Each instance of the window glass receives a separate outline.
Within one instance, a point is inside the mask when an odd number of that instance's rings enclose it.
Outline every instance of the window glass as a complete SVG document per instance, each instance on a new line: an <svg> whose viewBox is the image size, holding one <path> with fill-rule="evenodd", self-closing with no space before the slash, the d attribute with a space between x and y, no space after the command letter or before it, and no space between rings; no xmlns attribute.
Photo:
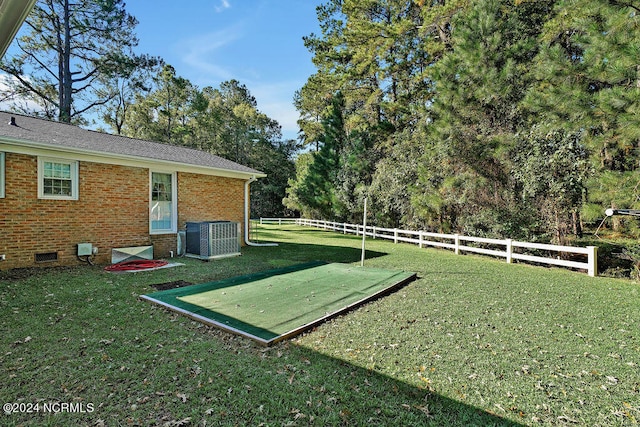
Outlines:
<svg viewBox="0 0 640 427"><path fill-rule="evenodd" d="M173 174L169 173L160 173L152 172L151 181L151 201L150 212L151 232L168 231L174 231L176 220L174 204L174 197Z"/></svg>
<svg viewBox="0 0 640 427"><path fill-rule="evenodd" d="M78 200L78 162L54 159L38 158L38 197L46 199L63 199Z"/></svg>
<svg viewBox="0 0 640 427"><path fill-rule="evenodd" d="M44 161L43 182L43 194L48 195L58 195L70 197L72 196L72 181L71 164L67 163L57 163Z"/></svg>

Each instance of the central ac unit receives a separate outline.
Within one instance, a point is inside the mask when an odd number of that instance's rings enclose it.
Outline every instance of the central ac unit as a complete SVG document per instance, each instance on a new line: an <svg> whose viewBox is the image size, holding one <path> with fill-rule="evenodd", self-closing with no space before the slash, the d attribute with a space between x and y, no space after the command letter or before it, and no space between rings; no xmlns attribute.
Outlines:
<svg viewBox="0 0 640 427"><path fill-rule="evenodd" d="M208 221L204 222L186 222L186 256L209 260L213 259L240 255L239 223L228 221Z"/></svg>

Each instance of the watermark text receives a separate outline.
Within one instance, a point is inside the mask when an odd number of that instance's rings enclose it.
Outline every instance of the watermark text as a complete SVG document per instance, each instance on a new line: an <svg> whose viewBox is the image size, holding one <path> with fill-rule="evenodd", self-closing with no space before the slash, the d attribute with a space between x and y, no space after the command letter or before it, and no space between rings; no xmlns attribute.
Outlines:
<svg viewBox="0 0 640 427"><path fill-rule="evenodd" d="M3 404L3 412L7 415L15 413L92 413L95 409L95 405L92 403L78 402L38 402L34 403L30 402L9 402Z"/></svg>

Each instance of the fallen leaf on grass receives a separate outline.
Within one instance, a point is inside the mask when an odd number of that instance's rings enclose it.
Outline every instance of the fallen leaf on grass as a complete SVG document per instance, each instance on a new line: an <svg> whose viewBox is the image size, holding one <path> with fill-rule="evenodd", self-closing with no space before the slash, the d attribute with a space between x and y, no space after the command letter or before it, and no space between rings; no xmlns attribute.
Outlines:
<svg viewBox="0 0 640 427"><path fill-rule="evenodd" d="M427 404L423 406L415 406L415 408L422 412L425 416L429 418L433 416L430 411Z"/></svg>
<svg viewBox="0 0 640 427"><path fill-rule="evenodd" d="M186 394L182 393L177 393L176 396L181 399L184 404L187 400L188 396Z"/></svg>
<svg viewBox="0 0 640 427"><path fill-rule="evenodd" d="M188 417L186 418L181 420L177 420L169 421L163 424L163 427L174 427L189 426L191 423L191 419L192 418Z"/></svg>
<svg viewBox="0 0 640 427"><path fill-rule="evenodd" d="M558 420L563 422L577 424L578 422L579 421L570 418L566 416L560 416L559 415Z"/></svg>
<svg viewBox="0 0 640 427"><path fill-rule="evenodd" d="M27 343L32 340L32 337L30 336L26 336L21 342L20 340L13 342L13 345L16 346L26 343Z"/></svg>

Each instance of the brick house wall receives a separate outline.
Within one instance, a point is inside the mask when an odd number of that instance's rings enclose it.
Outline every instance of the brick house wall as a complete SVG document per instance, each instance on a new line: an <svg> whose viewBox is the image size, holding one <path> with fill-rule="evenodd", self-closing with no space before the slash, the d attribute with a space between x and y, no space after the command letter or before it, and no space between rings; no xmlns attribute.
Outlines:
<svg viewBox="0 0 640 427"><path fill-rule="evenodd" d="M79 161L79 200L48 200L38 199L37 188L37 156L5 152L5 198L0 198L0 254L6 254L6 260L0 262L0 269L36 266L71 265L80 263L76 256L78 243L90 243L100 250L94 262L102 264L111 263L111 248L148 245L153 244L155 258L168 257L170 251L177 251L177 237L175 233L171 234L149 235L149 168L116 165ZM226 219L242 223L244 216L244 180L240 179L178 172L178 229L183 229L187 221ZM56 252L59 260L52 262L35 263L35 254Z"/></svg>
<svg viewBox="0 0 640 427"><path fill-rule="evenodd" d="M237 222L242 225L244 218L244 180L222 177L180 172L177 174L178 192L178 230L185 230L187 222L226 220ZM161 234L159 235L151 235L151 242L154 246L154 253L156 257L169 257L171 252L177 254L177 234ZM240 233L244 233L243 226Z"/></svg>
<svg viewBox="0 0 640 427"><path fill-rule="evenodd" d="M184 229L187 221L228 220L242 223L244 218L244 180L187 173L178 173L178 229Z"/></svg>

